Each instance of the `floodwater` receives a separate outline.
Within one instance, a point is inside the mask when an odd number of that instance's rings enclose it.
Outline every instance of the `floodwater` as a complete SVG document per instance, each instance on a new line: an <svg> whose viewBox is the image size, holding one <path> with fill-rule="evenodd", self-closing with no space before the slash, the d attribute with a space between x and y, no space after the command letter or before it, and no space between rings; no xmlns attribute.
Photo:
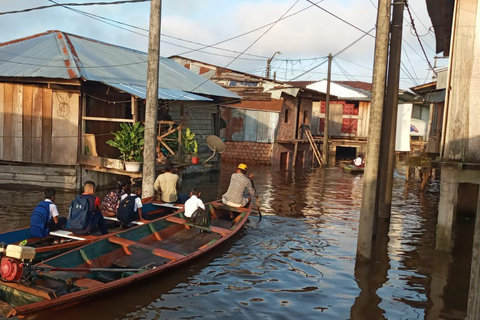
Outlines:
<svg viewBox="0 0 480 320"><path fill-rule="evenodd" d="M369 264L355 264L356 243L363 177L343 173L338 169L305 169L293 171L278 171L268 167L252 167L264 217L261 222L254 215L240 233L220 248L178 269L72 307L44 315L36 319L225 319L464 319L468 293L473 227L474 223L472 217L459 217L457 224L463 229L456 233L455 248L451 254L434 250L436 218L440 184L434 180L423 193L418 190L419 182L406 182L401 168L395 175L393 212L388 237L379 238L375 246L375 259ZM41 200L41 189L0 188L0 231L28 225L29 214L37 201ZM185 181L184 190L196 184L201 188L204 201L216 199L226 190L234 166L225 164L220 174L197 177ZM58 208L64 213L74 194L59 192L57 199Z"/></svg>

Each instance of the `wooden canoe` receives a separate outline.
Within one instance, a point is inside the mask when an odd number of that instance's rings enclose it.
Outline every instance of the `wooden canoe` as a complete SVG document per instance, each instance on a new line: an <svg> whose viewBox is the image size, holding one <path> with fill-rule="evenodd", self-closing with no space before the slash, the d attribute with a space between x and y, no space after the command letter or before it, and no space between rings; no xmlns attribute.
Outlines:
<svg viewBox="0 0 480 320"><path fill-rule="evenodd" d="M31 237L29 227L28 227L0 233L0 243L11 244L17 244L22 241L27 240L26 246L31 246L36 248L36 254L34 263L42 261L91 242L103 237L99 232L95 232L89 235L81 236L77 236L70 232L65 230L61 230L52 232L45 238L37 238ZM180 208L172 205L164 204L160 201L155 201L150 198L142 200L144 212L153 218L158 218L172 213ZM108 229L110 233L117 233L124 230L120 226L120 224L116 218L105 217Z"/></svg>
<svg viewBox="0 0 480 320"><path fill-rule="evenodd" d="M354 165L353 165L351 161L341 161L340 164L340 166L344 172L354 174L360 174L364 172L364 167L358 167Z"/></svg>
<svg viewBox="0 0 480 320"><path fill-rule="evenodd" d="M43 311L64 308L95 296L139 281L186 263L218 246L239 231L248 219L252 205L247 208L230 208L217 201L210 203L213 207L212 221L210 227L194 226L182 218L182 213L178 212L153 221L104 238L45 261L37 266L47 268L63 268L64 270L52 271L45 270L37 275L31 285L15 283L0 282L0 307L5 316L26 316L38 314ZM102 268L100 272L90 272L84 268ZM117 272L123 268L126 272ZM74 269L83 268L81 272ZM75 268L67 271L64 268Z"/></svg>

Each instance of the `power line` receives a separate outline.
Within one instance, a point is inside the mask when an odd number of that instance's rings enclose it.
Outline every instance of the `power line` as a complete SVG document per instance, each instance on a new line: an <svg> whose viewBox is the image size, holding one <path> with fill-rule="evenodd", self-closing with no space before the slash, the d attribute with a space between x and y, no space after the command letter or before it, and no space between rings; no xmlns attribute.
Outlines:
<svg viewBox="0 0 480 320"><path fill-rule="evenodd" d="M360 37L335 54L332 56L335 57L339 55L354 45L366 36L369 35L371 36L370 33L371 32L376 29L375 28L375 27L366 32L364 32L364 34ZM297 76L290 80L291 81L295 80L304 75L310 72L324 64L329 60L327 59L324 60L324 61L303 73L298 76Z"/></svg>
<svg viewBox="0 0 480 320"><path fill-rule="evenodd" d="M317 4L316 4L309 0L306 1L317 7L325 12L341 21L354 28L371 37L375 38L376 37L372 35L368 33L372 31L367 32L349 22L340 17L325 9Z"/></svg>
<svg viewBox="0 0 480 320"><path fill-rule="evenodd" d="M414 68L412 63L406 50L405 47L402 46L402 48L406 56L412 71L416 78L418 78L418 75L416 73L415 68Z"/></svg>
<svg viewBox="0 0 480 320"><path fill-rule="evenodd" d="M124 30L146 37L149 37L144 34L118 26L108 22L111 22L139 30L148 32L148 29L129 24L123 22L98 15L77 9L71 8L65 5L52 0L47 0L65 8L93 19ZM198 51L207 54L230 58L234 58L233 56L223 55L205 51L201 51L205 48L209 48L226 51L234 53L240 53L239 51L223 48L215 47L216 44L209 45L165 34L161 33L162 36L198 45L205 46L202 48L194 49L174 43L163 40L161 42L171 45L191 50L185 53L180 53L179 55ZM263 59L259 59L237 58L239 59L253 61L262 61L270 57L253 54L245 53L242 55L257 57ZM282 20L291 17L312 7L313 5L307 7L282 18ZM269 26L275 22L273 22L263 26L242 34L241 36L254 32ZM231 40L238 38L238 36L222 41L217 44ZM305 58L301 60L316 60L319 58ZM290 59L277 59L276 60L286 61ZM325 0L322 0L315 3L323 2Z"/></svg>
<svg viewBox="0 0 480 320"><path fill-rule="evenodd" d="M47 0L53 3L57 4L64 8L85 16L101 22L118 28L144 37L148 37L148 35L131 30L117 25L116 24L147 32L149 31L148 29L129 24L116 20L105 17L87 12L82 10L71 8L65 5L59 3L52 0ZM164 37L170 38L198 45L204 45L204 44L197 42L165 34L160 34ZM261 61L269 58L266 56L251 54L244 54L247 55L262 58L262 59L250 59L242 58L246 60ZM173 43L168 41L160 40L164 43L183 48L196 50L195 49ZM240 53L237 51L223 48L213 47L211 49L221 50L236 53ZM221 55L213 53L207 52L203 53L209 54L216 55L224 57L233 58L232 56Z"/></svg>
<svg viewBox="0 0 480 320"><path fill-rule="evenodd" d="M352 79L354 78L350 75L348 73L338 62L336 59L332 59L334 63L347 79L350 81L356 80L357 79Z"/></svg>
<svg viewBox="0 0 480 320"><path fill-rule="evenodd" d="M434 35L432 33L430 28L427 28L427 27L420 18L414 10L413 7L410 7L410 8L415 16L417 17L418 21L420 21L420 22L425 29L427 30L429 35L434 39L435 39Z"/></svg>
<svg viewBox="0 0 480 320"><path fill-rule="evenodd" d="M300 0L296 0L294 4L278 19L263 33L252 43L244 50L234 59L225 66L223 67L226 68L234 62L239 57L249 49L256 43L274 27L278 22L282 20L282 19L299 1ZM207 82L211 80L207 78L207 79L194 88L189 91L189 92L193 92ZM184 95L188 94L186 92ZM179 98L180 100L183 96Z"/></svg>
<svg viewBox="0 0 480 320"><path fill-rule="evenodd" d="M417 31L412 14L410 10L409 5L407 0L405 0L405 6L410 17L412 27L415 32L416 36L424 55L425 55L425 58L430 68L435 75L437 75L437 74L433 67L428 59L428 58L422 43Z"/></svg>
<svg viewBox="0 0 480 320"><path fill-rule="evenodd" d="M275 24L280 21L286 19L304 11L319 3L323 2L325 0L320 0L315 3L296 12L289 15L284 16L279 20L272 22L260 27L254 29L236 36L220 41L210 45L207 45L203 47L196 50L184 52L176 55L183 55L210 47L233 40L262 29ZM287 59L274 59L277 60L289 60Z"/></svg>
<svg viewBox="0 0 480 320"><path fill-rule="evenodd" d="M0 15L4 15L11 14L21 13L33 11L45 9L56 7L64 5L71 6L83 6L104 5L113 5L131 3L135 3L148 2L152 0L120 0L122 1L105 2L101 2L79 3L74 3L56 4L44 6L35 7L19 10L12 11L0 12Z"/></svg>

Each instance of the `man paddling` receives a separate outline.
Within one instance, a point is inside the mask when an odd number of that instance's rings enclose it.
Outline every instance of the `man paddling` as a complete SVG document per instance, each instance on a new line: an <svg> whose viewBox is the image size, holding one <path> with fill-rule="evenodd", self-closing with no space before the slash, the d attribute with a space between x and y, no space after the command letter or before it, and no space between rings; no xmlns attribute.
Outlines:
<svg viewBox="0 0 480 320"><path fill-rule="evenodd" d="M233 207L246 207L250 200L256 196L255 191L253 187L250 179L246 177L247 168L246 164L240 163L237 168L236 173L232 174L229 187L226 193L222 197L222 202L226 205ZM253 175L250 175L250 178L253 178Z"/></svg>

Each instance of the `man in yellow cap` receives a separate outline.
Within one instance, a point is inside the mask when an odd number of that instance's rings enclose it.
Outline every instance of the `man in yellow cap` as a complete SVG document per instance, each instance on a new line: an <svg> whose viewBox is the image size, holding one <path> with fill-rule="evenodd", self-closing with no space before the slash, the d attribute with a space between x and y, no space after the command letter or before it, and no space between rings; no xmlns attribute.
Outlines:
<svg viewBox="0 0 480 320"><path fill-rule="evenodd" d="M250 179L246 177L247 165L242 163L240 163L237 168L236 173L232 174L230 183L229 187L227 191L222 197L222 202L227 205L233 207L242 207L246 206L253 197L255 197L255 191L253 188L252 183ZM253 175L250 176L253 177Z"/></svg>

